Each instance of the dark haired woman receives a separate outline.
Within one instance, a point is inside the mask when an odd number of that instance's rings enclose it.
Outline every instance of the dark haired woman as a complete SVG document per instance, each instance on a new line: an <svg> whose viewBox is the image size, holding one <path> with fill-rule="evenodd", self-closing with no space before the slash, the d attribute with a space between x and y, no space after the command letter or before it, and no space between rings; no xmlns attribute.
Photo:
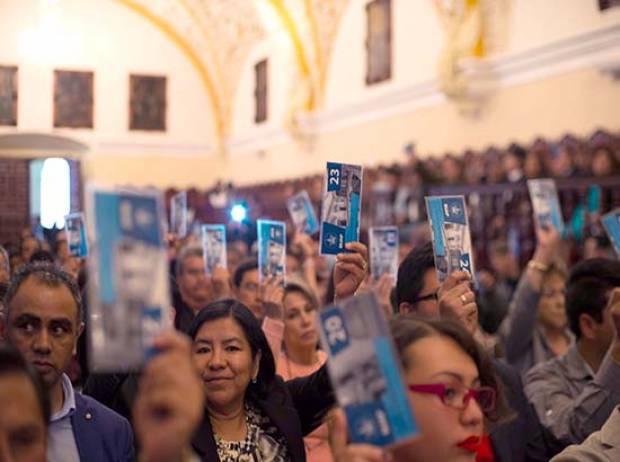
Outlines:
<svg viewBox="0 0 620 462"><path fill-rule="evenodd" d="M310 376L285 382L275 374L275 362L266 338L258 322L250 310L235 300L224 300L210 305L197 314L190 331L193 342L193 353L194 361L202 376L206 398L206 411L201 425L193 442L193 448L203 460L224 462L285 461L305 461L303 437L321 425L325 416L334 403L334 397L325 366Z"/></svg>
<svg viewBox="0 0 620 462"><path fill-rule="evenodd" d="M429 321L408 317L398 317L392 323L392 333L404 367L404 374L410 394L410 403L422 436L407 447L403 447L393 453L394 460L412 462L438 461L447 462L491 462L496 460L493 448L487 434L489 424L508 416L509 412L506 406L490 360L467 331L461 325L448 321ZM384 453L378 448L365 445L346 445L342 416L337 416L332 438L335 461L340 462L358 461L372 462L384 460Z"/></svg>

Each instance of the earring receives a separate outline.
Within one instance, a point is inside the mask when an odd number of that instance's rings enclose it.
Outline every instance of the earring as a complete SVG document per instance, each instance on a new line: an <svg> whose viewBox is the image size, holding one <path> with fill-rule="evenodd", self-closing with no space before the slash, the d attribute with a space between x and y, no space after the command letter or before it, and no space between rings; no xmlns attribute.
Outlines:
<svg viewBox="0 0 620 462"><path fill-rule="evenodd" d="M257 378L255 377L250 381L254 384L258 383L257 382Z"/></svg>

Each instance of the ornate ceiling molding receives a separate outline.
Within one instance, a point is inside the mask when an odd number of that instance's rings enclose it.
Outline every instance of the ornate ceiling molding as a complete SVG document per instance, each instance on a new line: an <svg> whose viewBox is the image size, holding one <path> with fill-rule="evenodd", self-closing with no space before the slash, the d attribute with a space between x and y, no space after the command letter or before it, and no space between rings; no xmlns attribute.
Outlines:
<svg viewBox="0 0 620 462"><path fill-rule="evenodd" d="M251 49L265 34L254 4L245 0L181 0L177 1L163 0L116 0L121 4L135 12L153 25L171 40L187 58L199 74L211 103L215 124L216 144L221 145L229 134L232 121L235 95L245 62Z"/></svg>
<svg viewBox="0 0 620 462"><path fill-rule="evenodd" d="M273 8L293 47L297 74L292 79L288 122L294 121L296 114L312 112L323 105L329 63L339 24L350 0L120 0L116 1L138 14L154 26L173 42L186 57L199 74L211 103L217 139L215 144L222 147L230 135L236 93L243 70L252 48L267 36L257 8L257 2L264 1Z"/></svg>

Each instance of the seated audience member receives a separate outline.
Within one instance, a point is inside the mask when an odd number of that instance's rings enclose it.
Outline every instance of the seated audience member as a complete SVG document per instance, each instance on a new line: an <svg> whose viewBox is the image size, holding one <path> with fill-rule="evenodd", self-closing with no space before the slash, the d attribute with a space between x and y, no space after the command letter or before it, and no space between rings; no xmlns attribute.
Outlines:
<svg viewBox="0 0 620 462"><path fill-rule="evenodd" d="M133 435L128 421L94 400L75 391L65 372L76 350L77 340L83 329L81 318L81 299L76 285L72 278L53 264L27 265L14 277L5 296L6 319L0 322L0 332L5 339L19 350L40 375L50 397L52 414L49 426L47 457L49 462L128 460L133 460Z"/></svg>
<svg viewBox="0 0 620 462"><path fill-rule="evenodd" d="M432 246L430 242L412 250L399 267L396 289L396 303L401 314L412 313L424 318L433 319L452 319L463 325L474 338L480 337L476 316L477 308L467 275L462 273L454 273L441 286L437 281ZM527 401L519 375L514 369L498 360L494 360L493 364L498 375L505 387L508 401L516 413L516 419L501 426L495 435L497 451L503 451L498 460L508 461L535 460L545 461L558 449L553 438L545 432Z"/></svg>
<svg viewBox="0 0 620 462"><path fill-rule="evenodd" d="M325 363L327 356L325 352L318 349L319 335L317 323L317 313L319 306L317 297L302 279L288 279L285 289L283 302L284 326L283 347L280 355L276 359L276 373L286 380L307 376L315 372ZM304 439L307 459L310 462L328 462L332 460L327 440L327 425L323 424Z"/></svg>
<svg viewBox="0 0 620 462"><path fill-rule="evenodd" d="M501 323L507 313L509 304L517 284L520 274L518 257L511 252L506 240L497 240L490 243L488 251L491 270L480 269L477 274L480 285L480 290L477 297L480 324L484 331L490 334L495 334Z"/></svg>
<svg viewBox="0 0 620 462"><path fill-rule="evenodd" d="M309 288L318 296L320 291L317 279L317 258L320 258L318 254L318 245L307 233L295 232L291 242L291 250L296 254L298 259L300 262L300 267L298 272L304 279Z"/></svg>
<svg viewBox="0 0 620 462"><path fill-rule="evenodd" d="M541 178L545 177L544 164L543 158L544 158L546 154L546 150L542 147L533 146L528 152L525 158L524 167L523 165L525 177L528 179L534 179Z"/></svg>
<svg viewBox="0 0 620 462"><path fill-rule="evenodd" d="M29 263L48 263L53 264L55 260L53 254L50 252L42 249L36 251L32 254L30 258Z"/></svg>
<svg viewBox="0 0 620 462"><path fill-rule="evenodd" d="M34 462L46 462L46 457L48 424L50 417L50 409L49 396L44 388L38 375L26 362L18 351L8 345L0 344L0 461L5 462L21 461Z"/></svg>
<svg viewBox="0 0 620 462"><path fill-rule="evenodd" d="M566 309L569 325L577 340L564 356L540 364L529 371L525 377L525 392L535 407L541 421L556 437L566 444L580 443L591 433L600 429L620 400L620 262L606 259L583 260L573 267L567 282Z"/></svg>
<svg viewBox="0 0 620 462"><path fill-rule="evenodd" d="M615 253L612 244L607 235L599 234L598 235L586 237L584 241L583 257L584 259L599 258L615 259Z"/></svg>
<svg viewBox="0 0 620 462"><path fill-rule="evenodd" d="M81 269L81 259L71 256L69 256L62 261L61 266L62 269L73 277L76 282L78 281Z"/></svg>
<svg viewBox="0 0 620 462"><path fill-rule="evenodd" d="M478 315L474 292L471 287L471 280L469 274L462 272L454 272L441 286L437 278L432 243L428 242L413 249L401 263L399 267L396 288L396 300L400 314L413 313L425 318L435 319L446 318L452 318L462 323L473 336L479 335Z"/></svg>
<svg viewBox="0 0 620 462"><path fill-rule="evenodd" d="M0 246L0 283L8 284L11 274L10 267L10 263L9 254L3 246Z"/></svg>
<svg viewBox="0 0 620 462"><path fill-rule="evenodd" d="M30 259L35 252L41 249L41 245L39 241L31 235L23 238L21 242L20 250L20 254L22 262L26 263L30 262Z"/></svg>
<svg viewBox="0 0 620 462"><path fill-rule="evenodd" d="M178 294L174 294L174 305L176 313L175 320L175 327L186 334L196 313L211 302L230 296L229 272L223 268L217 268L212 276L206 276L204 255L202 247L195 245L189 245L182 248L176 259L175 271Z"/></svg>
<svg viewBox="0 0 620 462"><path fill-rule="evenodd" d="M457 323L446 321L425 321L409 316L400 316L392 320L391 327L396 346L401 358L405 379L409 392L410 404L420 431L419 439L392 452L391 459L400 462L415 462L440 461L444 462L471 461L517 460L503 457L514 448L500 447L494 437L494 432L499 429L499 422L510 419L510 410L505 403L501 387L496 378L491 360L465 329ZM337 413L333 420L330 435L334 457L337 462L361 461L374 462L389 460L381 449L368 445L353 444L347 446L346 425L343 414Z"/></svg>
<svg viewBox="0 0 620 462"><path fill-rule="evenodd" d="M566 272L557 259L558 249L562 242L560 235L555 229L541 230L538 234L538 244L535 252L520 280L519 285L510 304L509 312L500 329L500 337L506 361L523 374L536 364L564 354L573 342L574 337L568 328L564 300Z"/></svg>
<svg viewBox="0 0 620 462"><path fill-rule="evenodd" d="M609 418L600 430L593 433L580 445L573 445L569 446L563 451L552 459L551 462L617 462L620 458L620 442L618 436L620 433L620 407L616 407L612 412Z"/></svg>
<svg viewBox="0 0 620 462"><path fill-rule="evenodd" d="M64 236L64 233L59 233L57 236L55 250L56 260L61 264L67 259L72 256L70 252L69 247L67 240Z"/></svg>
<svg viewBox="0 0 620 462"><path fill-rule="evenodd" d="M15 274L25 263L22 258L21 256L21 252L16 250L15 250L9 253L9 263L11 270L11 275Z"/></svg>
<svg viewBox="0 0 620 462"><path fill-rule="evenodd" d="M503 157L503 166L507 181L510 183L516 183L524 181L524 173L523 168L525 159L527 154L524 148L514 142L508 148Z"/></svg>
<svg viewBox="0 0 620 462"><path fill-rule="evenodd" d="M327 412L335 403L325 365L310 376L285 382L275 374L275 363L270 347L258 321L251 311L242 304L234 300L226 300L211 304L197 314L190 330L193 343L194 362L203 379L206 402L203 420L194 437L192 446L202 460L217 460L224 462L241 460L304 461L305 457L303 438L320 426Z"/></svg>
<svg viewBox="0 0 620 462"><path fill-rule="evenodd" d="M233 282L236 299L249 308L260 322L267 316L280 318L283 293L281 282L279 278L268 281L261 285L259 281L258 262L255 258L243 261L237 268L233 277Z"/></svg>
<svg viewBox="0 0 620 462"><path fill-rule="evenodd" d="M609 148L602 146L595 150L594 154L591 160L591 168L593 176L598 177L606 177L618 173L618 167L612 152Z"/></svg>

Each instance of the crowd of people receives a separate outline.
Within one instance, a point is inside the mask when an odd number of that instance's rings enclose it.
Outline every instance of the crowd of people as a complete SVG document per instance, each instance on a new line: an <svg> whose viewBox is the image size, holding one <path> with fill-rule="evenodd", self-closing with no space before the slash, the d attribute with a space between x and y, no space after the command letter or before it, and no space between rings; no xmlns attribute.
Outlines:
<svg viewBox="0 0 620 462"><path fill-rule="evenodd" d="M255 247L242 240L229 240L226 265L206 275L204 253L196 235L167 239L175 330L163 333L154 343L159 353L135 373L98 373L88 368L88 264L70 254L64 233L57 233L54 242L42 241L24 229L17 251L10 254L0 246L0 285L3 291L0 326L0 460L39 461L182 461L304 461L316 462L441 461L561 461L619 460L620 450L615 441L620 414L620 262L609 252L574 261L567 258L565 237L551 227L536 231L536 247L525 267L500 244L492 256L496 270L472 274L456 271L439 283L431 241L404 244L396 282L386 274L375 280L370 277L368 247L362 242L347 243L347 251L332 259L319 255L317 238L296 231L288 241L286 277L260 281ZM389 322L420 436L407 443L388 449L350 442L345 414L339 409L327 369L328 355L320 349L317 313L326 306L366 291L374 291Z"/></svg>

